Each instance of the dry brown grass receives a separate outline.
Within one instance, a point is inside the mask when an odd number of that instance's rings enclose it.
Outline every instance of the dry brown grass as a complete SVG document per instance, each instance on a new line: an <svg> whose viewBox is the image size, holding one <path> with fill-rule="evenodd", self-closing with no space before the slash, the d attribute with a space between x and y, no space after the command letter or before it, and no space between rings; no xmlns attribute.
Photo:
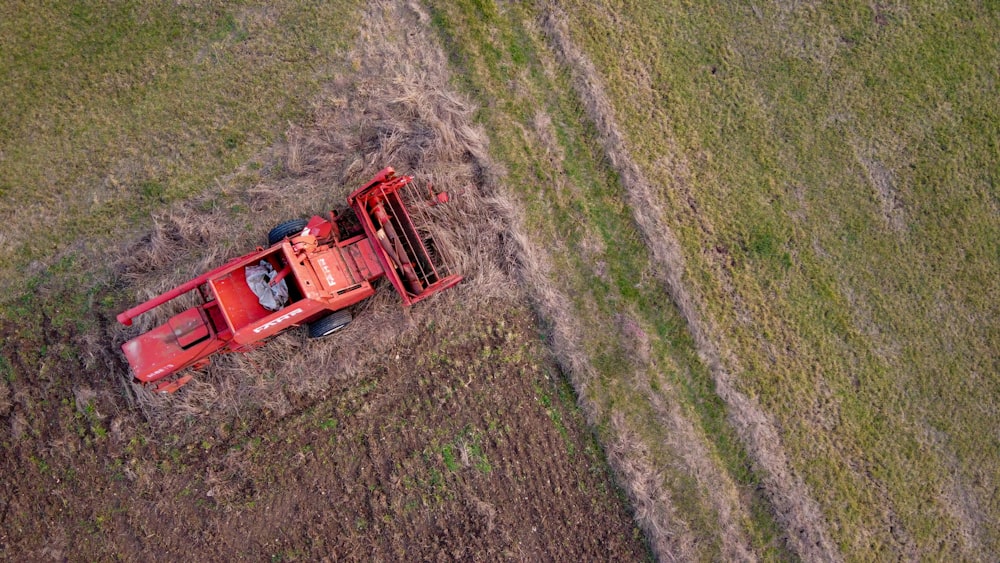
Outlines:
<svg viewBox="0 0 1000 563"><path fill-rule="evenodd" d="M400 28L400 21L416 22L422 15L389 3L372 5L364 21L358 46L352 57L357 71L335 81L313 105L310 123L290 126L284 143L274 148L257 183L239 186L239 174L221 183L217 192L170 208L154 217L151 233L126 249L116 258L116 268L140 301L150 298L232 257L248 251L271 225L291 217L300 217L345 205L345 196L384 166L393 166L401 173L414 174L420 190L429 184L454 196L448 206L413 206L414 215L433 224L438 250L453 270L467 276L464 284L412 309L403 309L397 297L387 286L355 310L355 322L337 338L311 343L298 330L283 334L252 353L220 356L181 393L162 399L135 388L135 397L152 424L162 431L180 432L186 418L197 417L205 426L242 418L247 411L266 410L279 416L290 411L301 397L321 394L370 370L394 353L398 337L422 330L426 320L442 315L461 315L467 301L502 303L521 294L513 278L514 252L504 213L483 182L491 176L485 135L471 124L471 105L448 89L447 60L421 25L401 26L412 30L403 41L376 40L389 27ZM183 299L138 318L134 329L113 328L116 343L163 322L190 303ZM256 221L252 226L213 203L221 199L249 207ZM124 380L128 377L120 365L114 367Z"/></svg>
<svg viewBox="0 0 1000 563"><path fill-rule="evenodd" d="M858 163L863 167L865 175L874 195L879 203L880 210L888 226L895 232L903 232L906 228L907 220L904 203L897 188L898 180L894 171L879 158L879 151L872 147L864 146L857 138L855 133L855 138L852 144Z"/></svg>
<svg viewBox="0 0 1000 563"><path fill-rule="evenodd" d="M571 70L574 76L573 84L600 136L609 160L620 175L635 222L645 238L657 267L657 275L686 322L700 357L712 373L717 392L728 406L729 418L763 477L763 483L785 529L790 544L800 556L810 560L838 560L841 556L830 538L826 521L801 478L793 472L774 424L756 402L735 388L733 374L739 371L738 361L720 347L721 339L702 309L697 291L684 281L686 267L679 243L663 219L665 212L662 201L631 157L626 142L617 124L614 109L606 97L598 72L571 40L564 16L558 7L550 5L543 28L557 55Z"/></svg>
<svg viewBox="0 0 1000 563"><path fill-rule="evenodd" d="M685 473L693 477L697 484L701 496L708 500L717 520L724 559L731 561L754 561L758 559L743 525L743 520L749 517L749 507L740 494L731 476L720 468L718 461L709 450L707 438L693 423L690 414L683 413L675 392L662 374L664 367L651 364L644 349L647 345L645 334L633 319L627 318L621 321L637 349L632 352L642 366L633 375L632 384L642 396L648 399L657 423L667 436L667 447L677 458ZM650 380L655 380L658 391L653 389Z"/></svg>
<svg viewBox="0 0 1000 563"><path fill-rule="evenodd" d="M663 561L691 561L696 559L696 540L686 523L678 517L668 492L664 489L662 475L650 458L645 442L636 435L632 426L619 412L611 418L616 439L608 449L608 458L615 466L620 478L627 486L637 520L645 531L658 560Z"/></svg>

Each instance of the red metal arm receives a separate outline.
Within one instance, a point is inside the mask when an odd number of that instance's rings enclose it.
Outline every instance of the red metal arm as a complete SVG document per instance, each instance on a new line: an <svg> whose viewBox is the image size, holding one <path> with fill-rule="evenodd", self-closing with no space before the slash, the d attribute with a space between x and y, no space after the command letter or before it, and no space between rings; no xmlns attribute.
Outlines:
<svg viewBox="0 0 1000 563"><path fill-rule="evenodd" d="M117 315L117 320L125 326L131 326L134 318L140 315L181 296L195 289L245 257L239 257L207 273L197 277L177 287Z"/></svg>

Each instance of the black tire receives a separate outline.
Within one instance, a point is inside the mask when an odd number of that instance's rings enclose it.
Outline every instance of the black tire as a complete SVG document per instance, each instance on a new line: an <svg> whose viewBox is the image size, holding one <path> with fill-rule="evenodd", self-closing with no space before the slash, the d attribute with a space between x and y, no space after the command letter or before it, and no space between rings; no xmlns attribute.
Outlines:
<svg viewBox="0 0 1000 563"><path fill-rule="evenodd" d="M352 315L347 309L337 311L308 324L308 336L311 338L321 338L339 331L346 327L352 321Z"/></svg>
<svg viewBox="0 0 1000 563"><path fill-rule="evenodd" d="M308 221L304 219L293 219L281 223L277 225L268 232L268 245L270 246L282 241L287 237L296 235L302 232L308 224Z"/></svg>

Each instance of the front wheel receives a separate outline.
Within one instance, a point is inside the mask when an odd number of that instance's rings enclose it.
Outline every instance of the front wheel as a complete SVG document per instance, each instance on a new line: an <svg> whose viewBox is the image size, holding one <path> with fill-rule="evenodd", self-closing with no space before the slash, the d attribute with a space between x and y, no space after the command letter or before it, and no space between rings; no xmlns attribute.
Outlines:
<svg viewBox="0 0 1000 563"><path fill-rule="evenodd" d="M308 336L311 338L321 338L339 331L346 327L352 321L352 315L347 309L337 311L308 324Z"/></svg>
<svg viewBox="0 0 1000 563"><path fill-rule="evenodd" d="M281 223L272 228L268 235L268 245L271 246L281 241L290 236L296 236L304 230L308 224L308 221L304 219L293 219Z"/></svg>

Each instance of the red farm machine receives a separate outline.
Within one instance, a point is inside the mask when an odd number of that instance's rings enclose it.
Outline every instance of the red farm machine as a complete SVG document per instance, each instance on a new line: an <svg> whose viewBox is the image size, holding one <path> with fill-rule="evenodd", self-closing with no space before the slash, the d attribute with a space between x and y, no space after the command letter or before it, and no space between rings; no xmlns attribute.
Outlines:
<svg viewBox="0 0 1000 563"><path fill-rule="evenodd" d="M214 353L249 350L269 337L294 326L306 325L310 337L323 337L344 328L352 319L349 307L375 294L373 283L385 276L408 306L460 282L461 276L451 274L437 259L431 237L417 228L403 199L404 188L414 180L409 176L396 176L393 168L386 168L348 198L348 209L338 214L286 221L273 228L268 235L269 247L244 255L116 316L123 325L131 325L135 317L196 290L198 303L121 346L136 380L161 393L174 392L193 377L184 370L205 367ZM446 194L431 194L431 205L447 201Z"/></svg>

